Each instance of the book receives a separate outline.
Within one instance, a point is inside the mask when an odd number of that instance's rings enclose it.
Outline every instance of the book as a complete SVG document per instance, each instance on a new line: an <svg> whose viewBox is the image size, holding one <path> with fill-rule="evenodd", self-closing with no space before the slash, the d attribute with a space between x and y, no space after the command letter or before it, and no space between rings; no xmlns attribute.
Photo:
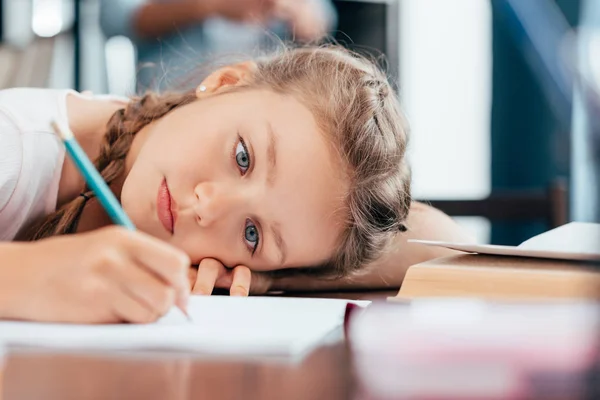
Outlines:
<svg viewBox="0 0 600 400"><path fill-rule="evenodd" d="M584 223L571 223L526 240L519 246L502 246L416 241L431 246L440 246L471 253L433 260L411 266L408 270L398 294L393 300L404 300L425 297L473 297L498 300L519 300L568 298L575 299L600 299L600 224Z"/></svg>

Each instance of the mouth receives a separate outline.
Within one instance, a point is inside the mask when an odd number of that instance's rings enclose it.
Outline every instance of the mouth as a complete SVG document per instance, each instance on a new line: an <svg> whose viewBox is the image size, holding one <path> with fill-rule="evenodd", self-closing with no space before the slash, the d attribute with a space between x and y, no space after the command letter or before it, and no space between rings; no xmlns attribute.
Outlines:
<svg viewBox="0 0 600 400"><path fill-rule="evenodd" d="M175 216L173 212L173 200L168 187L166 179L163 179L158 191L157 200L157 212L158 218L161 223L166 230L172 234L174 233Z"/></svg>

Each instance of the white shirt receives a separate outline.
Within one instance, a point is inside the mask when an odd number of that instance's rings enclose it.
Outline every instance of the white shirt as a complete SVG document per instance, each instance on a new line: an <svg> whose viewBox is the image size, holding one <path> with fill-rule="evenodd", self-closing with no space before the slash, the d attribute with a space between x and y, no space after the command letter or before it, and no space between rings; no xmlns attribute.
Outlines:
<svg viewBox="0 0 600 400"><path fill-rule="evenodd" d="M68 126L67 95L71 94L81 97L85 96L71 90L35 89L31 88L0 89L0 241L9 241L15 238L20 230L34 221L51 213L56 210L59 185L65 154L64 146L51 127L51 121L56 120L60 125Z"/></svg>

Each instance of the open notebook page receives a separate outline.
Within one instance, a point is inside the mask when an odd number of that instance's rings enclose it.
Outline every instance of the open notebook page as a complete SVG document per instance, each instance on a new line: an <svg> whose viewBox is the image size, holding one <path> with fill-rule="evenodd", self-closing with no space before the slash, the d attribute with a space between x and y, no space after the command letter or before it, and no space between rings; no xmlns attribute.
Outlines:
<svg viewBox="0 0 600 400"><path fill-rule="evenodd" d="M29 346L71 349L109 350L169 350L192 351L214 354L272 355L277 356L296 355L306 352L320 343L329 333L342 324L347 301L334 299L311 299L264 297L191 296L188 310L193 322L188 321L179 310L174 309L156 323L144 325L86 325L48 324L17 322L0 322L0 344L20 346Z"/></svg>
<svg viewBox="0 0 600 400"><path fill-rule="evenodd" d="M600 224L572 222L536 236L524 242L518 246L510 246L447 242L422 240L409 240L409 242L432 246L443 247L460 251L484 254L529 257L587 261L600 261Z"/></svg>
<svg viewBox="0 0 600 400"><path fill-rule="evenodd" d="M523 249L549 251L561 251L574 253L593 254L600 254L600 224L573 222L535 236L519 245L518 247Z"/></svg>

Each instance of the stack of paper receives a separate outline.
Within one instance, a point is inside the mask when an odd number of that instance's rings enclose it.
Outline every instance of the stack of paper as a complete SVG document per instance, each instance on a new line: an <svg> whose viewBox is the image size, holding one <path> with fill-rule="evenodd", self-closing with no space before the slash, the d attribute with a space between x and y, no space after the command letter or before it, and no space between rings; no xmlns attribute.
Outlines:
<svg viewBox="0 0 600 400"><path fill-rule="evenodd" d="M13 322L0 322L0 344L11 346L30 346L68 349L103 350L169 350L192 351L216 354L275 355L279 356L296 355L306 352L316 346L331 332L342 324L347 301L330 299L309 299L258 297L193 296L190 300L188 311L192 320L188 321L179 310L174 309L156 323L144 325L80 325Z"/></svg>

